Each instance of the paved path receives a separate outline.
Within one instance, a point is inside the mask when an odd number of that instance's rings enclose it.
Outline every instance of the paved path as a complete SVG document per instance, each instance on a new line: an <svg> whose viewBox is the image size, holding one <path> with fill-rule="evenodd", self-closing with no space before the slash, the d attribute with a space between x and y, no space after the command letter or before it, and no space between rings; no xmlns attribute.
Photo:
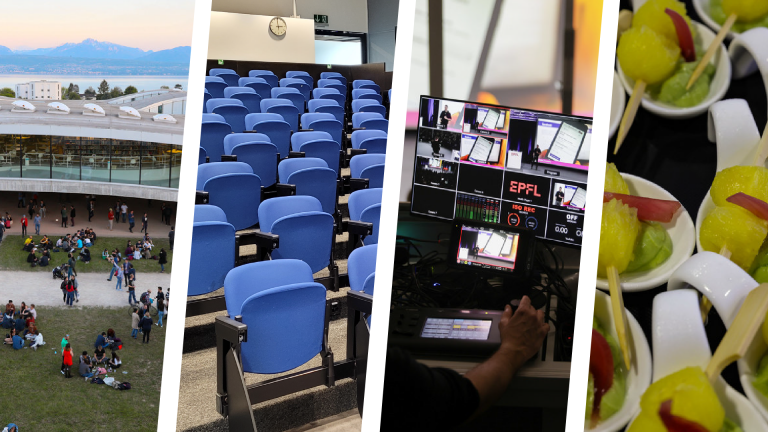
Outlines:
<svg viewBox="0 0 768 432"><path fill-rule="evenodd" d="M4 304L10 299L19 306L23 300L28 305L33 303L39 306L65 306L62 300L62 294L60 289L61 279L53 279L50 272L43 273L18 271L0 271L0 303ZM120 307L128 305L128 294L126 288L122 291L115 291L116 279L108 282L106 273L87 273L81 272L77 278L79 286L80 300L75 306L87 306ZM143 290L152 289L154 298L158 286L162 286L166 291L170 285L170 273L138 273L136 283L137 299Z"/></svg>

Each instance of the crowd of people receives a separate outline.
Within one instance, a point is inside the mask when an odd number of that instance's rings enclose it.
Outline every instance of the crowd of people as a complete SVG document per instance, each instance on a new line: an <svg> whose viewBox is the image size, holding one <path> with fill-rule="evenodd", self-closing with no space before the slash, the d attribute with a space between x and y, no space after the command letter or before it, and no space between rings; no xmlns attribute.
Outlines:
<svg viewBox="0 0 768 432"><path fill-rule="evenodd" d="M33 267L39 266L43 267L49 265L52 258L51 253L63 252L67 254L70 271L74 271L75 261L81 261L87 264L91 261L90 247L94 246L96 239L96 235L93 229L89 228L77 230L74 234L66 234L54 242L46 235L43 235L39 242L35 243L31 234L24 242L22 250L28 253L27 262ZM39 257L37 251L41 251Z"/></svg>
<svg viewBox="0 0 768 432"><path fill-rule="evenodd" d="M21 350L27 342L29 347L35 350L40 346L45 344L43 337L36 325L37 313L34 303L28 306L24 302L17 308L13 301L9 300L5 308L2 321L2 327L9 330L4 340L4 345L10 345L16 350Z"/></svg>

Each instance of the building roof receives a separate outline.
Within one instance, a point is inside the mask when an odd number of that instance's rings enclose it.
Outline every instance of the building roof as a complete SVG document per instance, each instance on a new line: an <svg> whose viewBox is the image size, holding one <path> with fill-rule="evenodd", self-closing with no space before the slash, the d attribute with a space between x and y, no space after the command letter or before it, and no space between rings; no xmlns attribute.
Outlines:
<svg viewBox="0 0 768 432"><path fill-rule="evenodd" d="M110 104L108 100L91 101L79 100L60 101L70 108L70 114L49 114L47 105L50 101L27 100L36 108L36 112L26 113L11 112L13 102L18 99L4 97L0 97L0 134L75 136L144 141L149 142L182 145L184 125L184 115L173 115L178 120L175 124L153 121L154 113L142 112L141 119L127 119L118 117L121 113L120 107L125 105ZM82 115L84 111L90 111L83 107L88 103L94 103L105 110L105 116Z"/></svg>

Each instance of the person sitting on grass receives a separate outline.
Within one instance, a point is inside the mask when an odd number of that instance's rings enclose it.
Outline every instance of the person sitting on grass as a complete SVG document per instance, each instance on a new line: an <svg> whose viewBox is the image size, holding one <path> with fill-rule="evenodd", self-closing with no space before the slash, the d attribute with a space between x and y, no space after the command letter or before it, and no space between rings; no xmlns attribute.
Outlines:
<svg viewBox="0 0 768 432"><path fill-rule="evenodd" d="M4 344L11 345L9 344L13 344L13 338L16 334L16 332L15 328L11 328L11 329L10 333L6 334L6 336L4 340Z"/></svg>
<svg viewBox="0 0 768 432"><path fill-rule="evenodd" d="M51 249L51 242L47 235L43 235L42 239L40 240L40 244L43 249L46 250Z"/></svg>
<svg viewBox="0 0 768 432"><path fill-rule="evenodd" d="M79 371L80 376L84 378L87 382L89 378L93 377L93 373L91 371L91 359L87 356L87 351L83 351L80 358Z"/></svg>
<svg viewBox="0 0 768 432"><path fill-rule="evenodd" d="M18 426L16 424L12 423L10 423L4 428L2 432L19 432Z"/></svg>
<svg viewBox="0 0 768 432"><path fill-rule="evenodd" d="M112 358L109 360L108 365L110 369L111 370L115 370L121 367L122 363L122 362L118 355L114 352L112 352Z"/></svg>
<svg viewBox="0 0 768 432"><path fill-rule="evenodd" d="M28 252L32 250L35 246L32 235L31 237L30 235L25 241L24 243L23 250Z"/></svg>
<svg viewBox="0 0 768 432"><path fill-rule="evenodd" d="M125 256L128 257L133 255L134 247L132 246L132 242L129 240L127 243L127 245L125 251Z"/></svg>
<svg viewBox="0 0 768 432"><path fill-rule="evenodd" d="M29 253L27 259L27 263L29 263L32 267L36 267L39 263L39 259L36 255L36 249L32 249Z"/></svg>
<svg viewBox="0 0 768 432"><path fill-rule="evenodd" d="M22 302L17 312L19 313L20 317L24 318L23 317L27 311L28 309L28 307L25 302Z"/></svg>
<svg viewBox="0 0 768 432"><path fill-rule="evenodd" d="M83 247L79 255L79 257L85 264L89 264L89 263L91 259L90 251L86 245L85 247Z"/></svg>
<svg viewBox="0 0 768 432"><path fill-rule="evenodd" d="M102 254L102 259L107 260L110 256L110 255L107 249L104 249L103 253Z"/></svg>
<svg viewBox="0 0 768 432"><path fill-rule="evenodd" d="M48 266L50 262L51 257L49 251L46 249L44 249L42 255L39 259L38 266L43 267Z"/></svg>
<svg viewBox="0 0 768 432"><path fill-rule="evenodd" d="M139 260L142 258L141 254L141 250L138 248L136 248L133 253L133 260Z"/></svg>
<svg viewBox="0 0 768 432"><path fill-rule="evenodd" d="M14 327L18 333L24 330L25 328L25 321L21 319L18 319L14 321Z"/></svg>
<svg viewBox="0 0 768 432"><path fill-rule="evenodd" d="M30 343L30 347L34 350L36 351L38 347L39 347L45 344L42 334L35 327L35 337Z"/></svg>
<svg viewBox="0 0 768 432"><path fill-rule="evenodd" d="M16 307L12 300L9 300L7 304L6 305L5 311L6 315L10 315L11 318L15 317Z"/></svg>
<svg viewBox="0 0 768 432"><path fill-rule="evenodd" d="M36 333L37 329L36 324L32 323L24 330L23 335L26 339L30 340L34 340Z"/></svg>
<svg viewBox="0 0 768 432"><path fill-rule="evenodd" d="M107 337L107 333L106 332L102 332L101 334L97 336L96 343L95 341L94 347L98 348L99 347L105 348L109 347L110 344Z"/></svg>
<svg viewBox="0 0 768 432"><path fill-rule="evenodd" d="M106 358L106 353L104 347L98 346L94 351L94 356L92 357L93 365L94 366L98 365L100 363L104 363L106 366L107 356Z"/></svg>
<svg viewBox="0 0 768 432"><path fill-rule="evenodd" d="M30 323L34 323L36 319L37 312L34 304L31 304L29 308L22 312L20 316L24 321L25 319L26 326L29 327Z"/></svg>

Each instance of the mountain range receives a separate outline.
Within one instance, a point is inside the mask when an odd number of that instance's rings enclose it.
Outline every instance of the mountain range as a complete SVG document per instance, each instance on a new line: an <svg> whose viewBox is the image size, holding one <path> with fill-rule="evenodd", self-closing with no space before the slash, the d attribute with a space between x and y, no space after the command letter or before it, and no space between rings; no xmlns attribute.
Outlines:
<svg viewBox="0 0 768 432"><path fill-rule="evenodd" d="M184 46L158 51L145 51L139 48L129 47L108 42L102 42L89 38L79 43L68 43L52 48L41 48L30 50L12 50L4 46L0 46L0 55L7 56L41 56L61 58L85 58L119 60L134 60L167 63L188 63L192 47Z"/></svg>

